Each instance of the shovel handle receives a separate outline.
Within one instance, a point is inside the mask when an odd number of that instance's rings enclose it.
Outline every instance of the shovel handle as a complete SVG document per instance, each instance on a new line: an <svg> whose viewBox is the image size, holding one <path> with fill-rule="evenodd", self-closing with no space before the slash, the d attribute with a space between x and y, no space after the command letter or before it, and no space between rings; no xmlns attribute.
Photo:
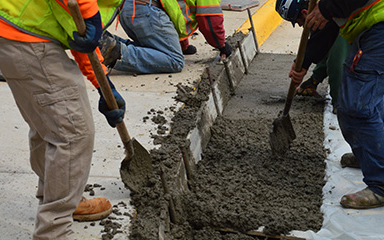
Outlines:
<svg viewBox="0 0 384 240"><path fill-rule="evenodd" d="M297 57L295 62L295 66L294 70L298 72L302 71L302 66L305 54L305 52L307 45L308 39L310 32L309 26L308 28L306 24L303 27L303 29L299 45ZM283 116L284 116L288 115L295 93L296 88L295 87L295 82L291 80L289 89L283 112ZM308 14L312 11L316 4L316 0L309 0Z"/></svg>
<svg viewBox="0 0 384 240"><path fill-rule="evenodd" d="M91 52L87 54L100 87L102 94L106 101L108 108L112 110L115 109L119 109L118 105L114 96L103 68L100 62L96 51ZM82 17L76 0L69 0L67 5L71 14L73 18L79 33L79 35L83 36L85 35L86 27L84 20ZM131 156L133 155L133 148L130 136L125 125L124 121L121 123L115 125L117 129L128 155Z"/></svg>

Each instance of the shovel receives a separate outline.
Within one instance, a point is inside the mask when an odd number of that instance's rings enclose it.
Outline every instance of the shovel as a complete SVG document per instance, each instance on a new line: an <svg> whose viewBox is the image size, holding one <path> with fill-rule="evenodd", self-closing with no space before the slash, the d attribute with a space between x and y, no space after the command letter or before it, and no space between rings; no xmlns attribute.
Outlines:
<svg viewBox="0 0 384 240"><path fill-rule="evenodd" d="M270 144L272 151L273 155L283 156L288 150L292 141L297 137L294 130L290 119L289 112L295 93L296 89L296 84L292 81L291 81L286 100L284 110L280 112L278 118L273 121L272 129L270 132ZM295 65L295 71L300 72L302 68L302 64L304 59L305 50L307 45L310 30L305 23L302 33ZM317 0L310 0L308 10L309 14L315 6Z"/></svg>
<svg viewBox="0 0 384 240"><path fill-rule="evenodd" d="M153 172L152 160L148 151L135 139L130 137L124 122L123 122L116 125L117 130L124 145L126 155L121 164L120 173L123 182L127 188L134 192L138 192L140 188L146 185L149 178ZM109 109L118 109L118 106L114 97L110 86L96 52L95 51L87 54L90 61L101 90ZM81 14L76 0L68 0L68 7L77 27L79 34L83 35L85 34L86 26Z"/></svg>

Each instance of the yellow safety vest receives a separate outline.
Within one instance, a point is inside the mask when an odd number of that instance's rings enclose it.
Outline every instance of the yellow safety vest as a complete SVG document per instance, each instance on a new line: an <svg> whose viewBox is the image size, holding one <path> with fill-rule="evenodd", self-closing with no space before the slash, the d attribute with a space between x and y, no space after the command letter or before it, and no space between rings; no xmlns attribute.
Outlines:
<svg viewBox="0 0 384 240"><path fill-rule="evenodd" d="M384 21L384 1L378 0L370 0L362 7L355 11L347 18L334 18L333 20L339 25L340 29L339 34L349 42L353 42L354 40L359 34L373 26L376 23Z"/></svg>
<svg viewBox="0 0 384 240"><path fill-rule="evenodd" d="M177 31L179 35L180 41L188 37L197 30L198 26L196 16L223 15L222 10L220 4L220 0L164 0L160 0L164 9L174 24Z"/></svg>
<svg viewBox="0 0 384 240"><path fill-rule="evenodd" d="M73 31L77 31L76 26L63 1L59 0L2 0L0 7L0 18L11 25L22 31L31 35L35 36L55 42L60 43L65 47L69 48L68 42L73 38ZM102 22L108 24L115 17L122 0L98 0L99 10L102 20Z"/></svg>

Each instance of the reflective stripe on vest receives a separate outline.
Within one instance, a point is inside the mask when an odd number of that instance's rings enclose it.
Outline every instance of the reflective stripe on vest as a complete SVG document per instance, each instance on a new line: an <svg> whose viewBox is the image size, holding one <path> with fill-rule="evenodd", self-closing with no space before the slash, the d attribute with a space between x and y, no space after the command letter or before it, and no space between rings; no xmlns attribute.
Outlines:
<svg viewBox="0 0 384 240"><path fill-rule="evenodd" d="M222 10L220 4L220 0L176 0L161 0L162 5L164 9L167 13L171 20L174 24L177 31L180 39L185 39L197 30L198 24L196 18L198 16L223 15Z"/></svg>
<svg viewBox="0 0 384 240"><path fill-rule="evenodd" d="M203 5L205 6L197 5L196 8L196 15L199 16L216 15L221 15L223 14L222 11L220 4L218 5Z"/></svg>
<svg viewBox="0 0 384 240"><path fill-rule="evenodd" d="M333 18L333 19L340 28L341 28L346 24L348 20L354 16L359 12L364 10L365 9L370 5L378 1L379 0L369 0L364 6L356 10L347 18Z"/></svg>
<svg viewBox="0 0 384 240"><path fill-rule="evenodd" d="M197 22L195 18L196 14L195 12L196 10L195 5L189 6L186 5L184 1L178 1L178 4L182 14L185 21L183 28L179 28L185 30L181 32L181 35L179 32L179 38L184 38L191 35L193 32L197 30ZM197 3L194 0L193 4Z"/></svg>
<svg viewBox="0 0 384 240"><path fill-rule="evenodd" d="M73 37L73 31L77 31L76 26L71 15L63 0L28 0L24 1L2 0L0 7L0 18L19 30L28 34L55 42L60 43L69 49L69 42ZM108 21L111 19L122 0L99 0L97 3L101 5L100 12L104 21Z"/></svg>

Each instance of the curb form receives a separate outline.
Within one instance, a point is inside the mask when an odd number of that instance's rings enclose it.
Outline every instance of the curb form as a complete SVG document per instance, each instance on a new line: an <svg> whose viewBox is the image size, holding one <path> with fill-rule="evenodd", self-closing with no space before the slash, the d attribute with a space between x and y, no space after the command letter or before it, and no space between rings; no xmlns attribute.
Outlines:
<svg viewBox="0 0 384 240"><path fill-rule="evenodd" d="M267 0L252 16L252 22L253 20L257 40L260 47L276 28L281 24L283 20L280 16L275 10L275 0ZM247 34L251 28L251 24L248 18L242 25L242 26L237 29L236 32L240 32Z"/></svg>

